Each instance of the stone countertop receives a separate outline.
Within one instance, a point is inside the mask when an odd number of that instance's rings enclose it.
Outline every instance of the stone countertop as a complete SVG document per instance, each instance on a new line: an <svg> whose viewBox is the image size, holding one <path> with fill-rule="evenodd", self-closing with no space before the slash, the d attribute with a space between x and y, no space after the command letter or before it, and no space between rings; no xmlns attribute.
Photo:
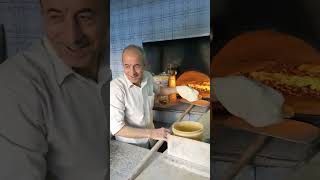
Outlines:
<svg viewBox="0 0 320 180"><path fill-rule="evenodd" d="M124 180L128 178L128 177L143 158L150 150L148 149L129 144L120 142L115 140L111 140L110 145L110 179L115 180ZM204 113L197 121L201 123L205 126L204 127L203 141L208 142L210 141L210 112L207 108L205 115ZM149 165L159 161L159 162L163 162L163 158L158 159L162 153L155 153L157 154L150 159ZM184 173L179 175L188 175L191 177L195 177L188 172L180 171ZM181 167L172 166L173 169L180 169ZM161 163L168 165L168 161ZM194 175L197 177L199 175ZM171 164L173 163L169 163L169 165ZM185 106L188 107L188 105ZM161 164L158 165L161 166Z"/></svg>
<svg viewBox="0 0 320 180"><path fill-rule="evenodd" d="M153 155L146 166L146 167L136 179L139 180L151 180L149 179L158 180L166 179L171 180L210 180L210 169L201 165L196 164L192 162L184 160L174 156L169 155L167 151L163 153L157 153ZM147 153L150 151L147 149L113 140L110 143L110 179L115 180L127 180L129 176Z"/></svg>
<svg viewBox="0 0 320 180"><path fill-rule="evenodd" d="M181 179L208 180L208 174L205 169L201 166L196 165L192 163L167 155L167 152L163 153L157 153L150 159L149 163L146 168L137 179L143 180L144 179L149 179L149 177L153 177L155 179L160 179L166 177L163 179ZM147 149L113 140L111 140L110 145L110 179L115 180L127 180L129 176L135 168L149 151L149 149ZM206 176L203 175L206 174Z"/></svg>
<svg viewBox="0 0 320 180"><path fill-rule="evenodd" d="M207 168L203 166L198 165L182 159L168 155L167 151L166 151L162 154L161 154L154 159L141 173L136 179L139 180L164 180L162 179L171 180L209 180L210 178L210 170Z"/></svg>
<svg viewBox="0 0 320 180"><path fill-rule="evenodd" d="M128 179L128 177L143 158L150 150L148 149L129 144L121 142L115 140L111 140L110 143L110 179L115 180L124 180ZM161 154L162 153L156 153L156 156L154 157L155 159L157 155Z"/></svg>

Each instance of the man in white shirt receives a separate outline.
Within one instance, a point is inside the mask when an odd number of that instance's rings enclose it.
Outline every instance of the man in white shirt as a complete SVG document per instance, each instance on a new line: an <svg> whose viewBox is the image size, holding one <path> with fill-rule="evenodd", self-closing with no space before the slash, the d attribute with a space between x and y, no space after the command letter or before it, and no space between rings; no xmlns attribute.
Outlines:
<svg viewBox="0 0 320 180"><path fill-rule="evenodd" d="M0 180L100 180L105 178L109 168L108 160L107 127L109 106L108 97L109 83L111 79L111 72L107 67L103 57L104 50L100 45L102 37L98 35L101 26L106 27L101 18L100 4L99 0L42 0L41 8L45 27L46 37L36 42L28 49L7 60L0 65Z"/></svg>
<svg viewBox="0 0 320 180"><path fill-rule="evenodd" d="M153 116L152 109L153 107L155 94L167 95L177 93L176 88L165 88L161 87L154 82L151 74L144 70L144 60L145 56L142 48L134 45L130 45L124 49L122 55L122 61L124 69L124 74L112 81L110 85L110 130L112 135L114 135L117 140L138 145L144 147L150 147L149 141L150 139L159 140L166 140L169 130L164 128L155 129L153 122Z"/></svg>

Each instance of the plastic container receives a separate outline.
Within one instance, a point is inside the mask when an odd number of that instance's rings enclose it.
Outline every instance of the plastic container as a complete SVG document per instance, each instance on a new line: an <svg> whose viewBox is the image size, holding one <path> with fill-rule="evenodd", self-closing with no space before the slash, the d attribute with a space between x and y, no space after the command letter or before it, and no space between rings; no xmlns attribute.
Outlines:
<svg viewBox="0 0 320 180"><path fill-rule="evenodd" d="M177 122L173 124L172 129L174 135L178 136L192 139L200 141L202 141L202 137L204 128L202 124L198 122L190 121L180 121L182 122Z"/></svg>

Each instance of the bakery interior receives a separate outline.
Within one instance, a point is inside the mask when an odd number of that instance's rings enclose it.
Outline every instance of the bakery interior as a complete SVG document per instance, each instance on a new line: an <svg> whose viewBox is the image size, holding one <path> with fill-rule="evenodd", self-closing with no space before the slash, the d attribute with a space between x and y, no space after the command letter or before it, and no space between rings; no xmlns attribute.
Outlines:
<svg viewBox="0 0 320 180"><path fill-rule="evenodd" d="M121 52L124 47L129 44L139 45L147 49L147 55L157 62L149 62L148 68L154 75L155 80L165 86L189 85L199 90L203 100L207 102L209 95L210 44L209 40L210 28L210 0L110 0L110 53L110 64L114 78L121 74L123 69L121 62ZM209 106L192 105L182 101L180 97L158 97L154 110L156 126L170 127L174 121L181 119L185 122L202 121L202 139L196 140L176 137L173 142L175 147L189 150L189 157L176 151L170 152L188 160L166 155L169 153L152 152L151 150L113 140L110 141L110 158L105 160L110 163L110 179L117 180L126 179L135 175L137 179L158 179L209 179L210 173L209 165L210 155L210 127L209 123L210 115ZM0 64L9 57L13 56L18 52L27 48L35 41L43 37L42 18L38 1L2 1L0 5ZM194 155L190 156L190 154L197 154L198 158L193 159ZM141 172L137 171L137 167L143 167ZM148 165L144 162L148 159ZM196 62L196 66L191 65ZM159 64L162 66L152 66ZM147 158L151 153L151 158Z"/></svg>
<svg viewBox="0 0 320 180"><path fill-rule="evenodd" d="M198 179L210 179L210 59L210 0L188 0L184 1L176 0L162 1L158 0L150 1L111 0L110 15L111 32L110 45L110 63L114 78L122 74L121 53L123 48L130 44L135 44L143 47L146 56L145 61L145 69L151 73L155 82L164 87L173 87L185 85L196 89L199 93L200 100L191 103L176 94L172 94L168 96L157 96L154 101L153 114L153 120L156 128L164 127L172 130L173 135L167 142L166 147L159 152L158 149L164 141L159 141L150 149L140 147L111 139L110 146L110 179ZM201 135L192 139L188 138L183 126L172 126L177 120L186 125L192 123L200 123L200 131L196 129L195 133L200 132ZM182 135L175 130L182 130Z"/></svg>
<svg viewBox="0 0 320 180"><path fill-rule="evenodd" d="M320 44L320 20L318 14L320 7L319 1L313 0L296 1L288 0L279 1L275 0L262 1L246 0L241 1L221 0L210 1L206 0L110 0L110 18L111 22L110 51L111 66L114 78L122 73L120 61L121 49L129 44L138 44L145 48L148 57L161 64L148 63L148 70L152 72L156 81L163 85L187 85L198 89L204 101L210 101L209 93L215 90L209 87L210 78L237 73L242 62L244 67L250 67L249 71L239 72L244 73L259 71L257 67L251 65L261 61L270 63L268 71L273 68L279 58L299 69L312 69L315 75L319 69L301 65L320 64L319 52ZM316 94L309 97L301 96L293 90L293 94L287 96L289 115L284 122L273 126L257 128L243 120L232 115L218 102L211 101L210 106L190 105L178 96L166 97L158 97L154 109L156 126L170 127L174 121L183 116L183 121L201 121L206 129L203 134L202 142L185 139L175 139L184 143L181 147L195 147L195 162L169 157L164 153L156 152L150 153L150 150L111 140L110 166L111 179L126 179L134 174L139 179L165 179L169 174L171 179L207 179L221 179L226 178L240 180L278 180L319 179L320 158L319 149L320 100ZM28 46L35 40L42 36L41 25L29 22L41 22L38 4L32 1L8 1L0 3L0 63ZM240 63L238 69L232 69L232 63ZM206 152L202 154L197 151L201 146ZM210 159L208 153L209 141L211 142ZM211 20L211 37L210 33L209 20ZM149 163L140 163L146 159ZM209 35L211 39L211 45L209 45Z"/></svg>
<svg viewBox="0 0 320 180"><path fill-rule="evenodd" d="M232 114L220 103L216 101L212 103L211 122L211 173L213 179L260 180L319 179L319 138L320 102L317 85L319 74L318 68L320 64L319 43L320 31L319 16L316 15L320 5L318 1L252 1L248 0L240 1L223 0L211 4L211 27L213 39L211 43L211 74L213 78L237 75L243 75L275 89L284 95L284 116L283 121L268 126L258 127L247 121ZM216 90L212 87L211 91Z"/></svg>

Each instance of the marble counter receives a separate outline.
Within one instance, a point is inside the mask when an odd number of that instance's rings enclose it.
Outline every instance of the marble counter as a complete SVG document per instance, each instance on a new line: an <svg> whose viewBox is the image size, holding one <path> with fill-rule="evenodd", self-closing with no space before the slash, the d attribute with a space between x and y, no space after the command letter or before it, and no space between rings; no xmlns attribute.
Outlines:
<svg viewBox="0 0 320 180"><path fill-rule="evenodd" d="M192 164L181 160L178 160L174 158L161 153L156 153L149 162L146 169L138 179L144 179L152 177L155 179L182 179L207 179L209 178L193 171L200 169ZM124 180L128 177L143 158L150 150L129 144L120 142L119 141L111 140L110 145L110 180ZM208 142L210 141L210 111L204 112L197 121L203 124L204 128L203 141ZM184 166L180 165L183 164Z"/></svg>
<svg viewBox="0 0 320 180"><path fill-rule="evenodd" d="M143 158L149 151L149 149L142 148L137 146L125 143L120 142L115 140L111 140L110 145L110 179L113 180L126 180L127 178ZM152 158L156 158L156 156L162 153L156 153L156 155Z"/></svg>
<svg viewBox="0 0 320 180"><path fill-rule="evenodd" d="M138 180L151 180L149 179L156 180L209 180L210 178L210 172L207 168L176 157L171 156L166 152L165 152L159 156L154 160L150 164L145 170L141 172L141 174L135 179Z"/></svg>

